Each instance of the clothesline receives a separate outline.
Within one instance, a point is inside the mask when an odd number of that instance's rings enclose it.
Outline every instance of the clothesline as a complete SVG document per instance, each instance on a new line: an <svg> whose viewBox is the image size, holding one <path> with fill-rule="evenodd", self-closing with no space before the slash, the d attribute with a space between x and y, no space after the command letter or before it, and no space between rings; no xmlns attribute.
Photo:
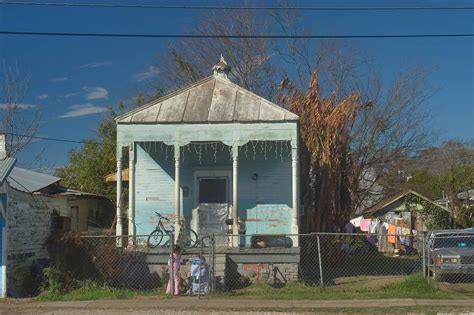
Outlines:
<svg viewBox="0 0 474 315"><path fill-rule="evenodd" d="M380 237L387 237L387 242L393 244L397 244L397 238L401 245L411 246L411 236L413 236L409 228L402 226L385 222L381 218L376 218L375 220L363 218L363 216L360 216L351 220L346 224L345 229L347 233L352 233L354 227L359 228L363 232L368 232L369 235L377 235L379 239L378 242L380 242Z"/></svg>

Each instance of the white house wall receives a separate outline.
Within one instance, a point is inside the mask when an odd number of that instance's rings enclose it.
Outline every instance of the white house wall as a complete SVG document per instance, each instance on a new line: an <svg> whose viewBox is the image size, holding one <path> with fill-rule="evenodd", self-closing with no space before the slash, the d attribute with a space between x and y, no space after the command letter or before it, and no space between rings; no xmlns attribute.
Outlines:
<svg viewBox="0 0 474 315"><path fill-rule="evenodd" d="M48 257L47 251L44 245L46 240L50 234L51 228L51 215L52 209L46 204L49 197L39 196L34 196L28 193L20 192L10 188L8 194L8 218L7 223L8 241L7 252L8 260L7 264L8 276L8 296L20 296L23 294L22 287L25 279L29 276L30 266L34 260L46 258Z"/></svg>

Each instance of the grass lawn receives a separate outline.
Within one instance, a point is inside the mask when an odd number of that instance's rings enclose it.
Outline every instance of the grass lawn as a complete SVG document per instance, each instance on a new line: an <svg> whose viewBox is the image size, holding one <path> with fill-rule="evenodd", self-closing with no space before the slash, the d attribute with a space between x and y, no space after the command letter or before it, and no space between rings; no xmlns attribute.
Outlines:
<svg viewBox="0 0 474 315"><path fill-rule="evenodd" d="M161 289L151 290L144 290L122 289L96 285L92 283L85 283L84 285L76 289L66 293L57 293L45 292L36 297L35 300L40 301L71 301L90 300L113 299L126 299L151 296L161 296L163 291Z"/></svg>
<svg viewBox="0 0 474 315"><path fill-rule="evenodd" d="M299 299L326 300L376 298L417 298L440 299L472 298L471 291L474 295L474 284L469 284L469 289L465 292L453 290L450 286L440 285L433 281L427 281L420 273L408 276L363 276L338 279L335 285L322 288L317 286L309 286L299 282L289 282L286 286L279 288L275 288L268 284L253 284L248 287L230 292L217 292L210 294L214 297L221 297L225 298L232 297L240 298L269 299Z"/></svg>
<svg viewBox="0 0 474 315"><path fill-rule="evenodd" d="M464 299L474 298L474 283L464 284L447 284L428 281L420 274L415 274L408 276L363 276L338 278L335 285L322 288L317 286L309 286L299 282L288 282L285 287L275 288L266 283L254 284L242 289L229 292L215 292L210 294L210 298L278 299L283 300L331 300L393 298L447 299ZM162 289L152 290L138 290L113 288L106 286L100 286L93 283L85 283L84 285L70 292L61 294L45 292L34 299L38 301L66 301L112 299L126 299L151 296L164 298L165 294Z"/></svg>

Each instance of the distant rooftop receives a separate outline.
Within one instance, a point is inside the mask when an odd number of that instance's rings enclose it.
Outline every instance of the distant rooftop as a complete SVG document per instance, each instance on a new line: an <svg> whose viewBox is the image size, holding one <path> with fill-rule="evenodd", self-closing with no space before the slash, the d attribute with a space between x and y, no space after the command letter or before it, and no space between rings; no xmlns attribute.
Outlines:
<svg viewBox="0 0 474 315"><path fill-rule="evenodd" d="M29 170L17 167L14 167L10 174L8 178L8 182L11 187L17 190L30 193L36 192L46 187L59 182L61 179L57 177L50 175Z"/></svg>

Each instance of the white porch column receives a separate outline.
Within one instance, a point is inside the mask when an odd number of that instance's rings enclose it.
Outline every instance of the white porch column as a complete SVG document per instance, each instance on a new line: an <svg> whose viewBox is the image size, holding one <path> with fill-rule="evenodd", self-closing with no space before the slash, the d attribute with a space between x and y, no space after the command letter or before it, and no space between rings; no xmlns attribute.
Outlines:
<svg viewBox="0 0 474 315"><path fill-rule="evenodd" d="M238 148L239 148L237 144L234 144L232 148L233 167L232 178L232 212L231 217L233 221L232 230L233 237L232 238L232 244L235 248L239 246L239 242L240 236L239 238L238 219Z"/></svg>
<svg viewBox="0 0 474 315"><path fill-rule="evenodd" d="M123 232L122 221L122 148L119 146L117 149L117 162L116 185L116 236L122 236ZM122 246L122 238L117 238L117 246Z"/></svg>
<svg viewBox="0 0 474 315"><path fill-rule="evenodd" d="M296 140L293 140L292 143L292 203L291 226L291 234L299 234L299 207L300 203L299 196L299 152L298 144ZM299 246L298 237L292 237L293 242L293 246Z"/></svg>
<svg viewBox="0 0 474 315"><path fill-rule="evenodd" d="M174 146L175 168L175 238L179 235L180 229L179 222L181 218L181 212L180 179L180 148L179 144L175 144Z"/></svg>
<svg viewBox="0 0 474 315"><path fill-rule="evenodd" d="M132 235L132 238L128 240L130 245L134 245L136 240L135 239L136 232L135 221L135 144L136 143L132 142L129 147L129 196L128 219L128 235Z"/></svg>

